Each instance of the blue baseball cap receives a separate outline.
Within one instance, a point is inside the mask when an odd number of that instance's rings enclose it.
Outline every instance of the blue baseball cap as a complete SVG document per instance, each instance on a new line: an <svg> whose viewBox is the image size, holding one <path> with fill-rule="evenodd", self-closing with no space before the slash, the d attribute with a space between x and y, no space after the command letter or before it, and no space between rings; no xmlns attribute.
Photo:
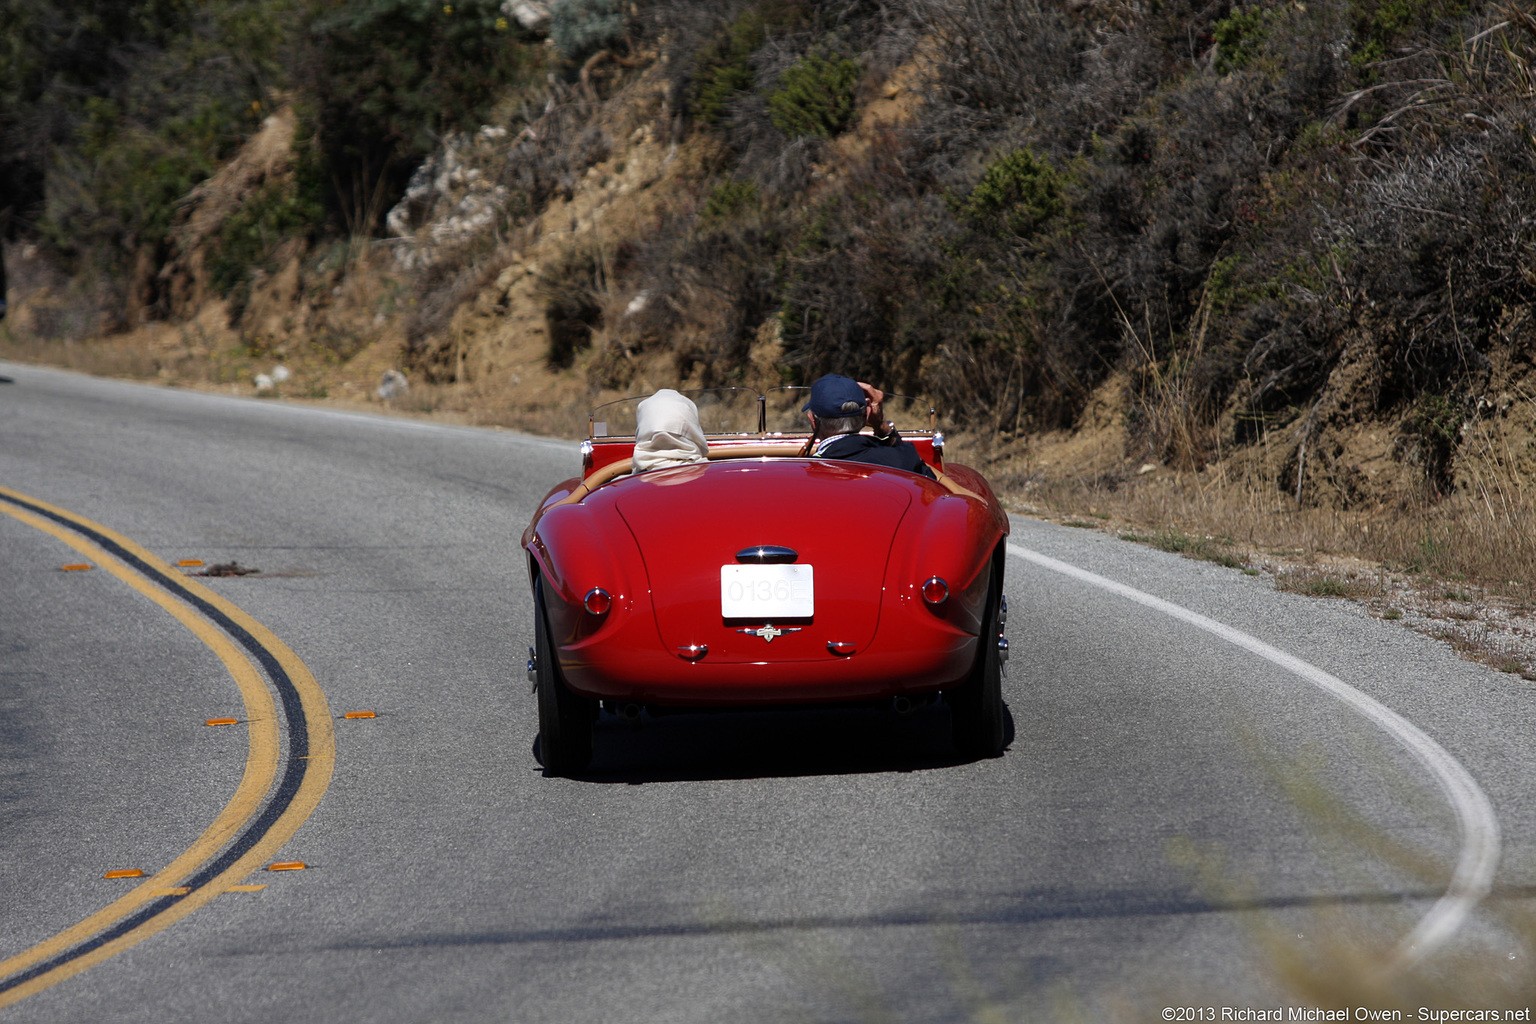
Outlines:
<svg viewBox="0 0 1536 1024"><path fill-rule="evenodd" d="M856 381L846 376L835 374L828 374L815 381L811 387L809 399L801 410L810 412L819 418L833 418L861 414L867 405L867 396Z"/></svg>

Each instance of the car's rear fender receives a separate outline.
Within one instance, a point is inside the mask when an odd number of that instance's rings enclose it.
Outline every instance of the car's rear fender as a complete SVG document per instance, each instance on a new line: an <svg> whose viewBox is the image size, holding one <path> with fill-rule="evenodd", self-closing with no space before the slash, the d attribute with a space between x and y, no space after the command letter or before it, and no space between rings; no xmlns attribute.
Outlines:
<svg viewBox="0 0 1536 1024"><path fill-rule="evenodd" d="M952 494L933 494L922 504L922 515L909 517L907 523L916 536L905 530L892 550L886 581L887 596L894 594L898 608L936 618L972 636L979 634L990 577L991 558L1001 536L987 507L976 501ZM936 605L924 601L921 591L924 583L935 576L944 581L949 597ZM902 628L899 618L890 624L898 630Z"/></svg>
<svg viewBox="0 0 1536 1024"><path fill-rule="evenodd" d="M985 504L987 516L991 519L999 536L1007 535L1010 529L1006 514L986 478L971 467L959 464L954 464L946 467L945 476L954 483L981 497Z"/></svg>
<svg viewBox="0 0 1536 1024"><path fill-rule="evenodd" d="M577 504L552 508L542 515L527 545L530 575L542 578L550 626L556 646L561 648L597 636L640 611L648 614L650 598L631 533L609 510ZM595 615L584 609L584 600L595 587L607 592L611 605L605 614Z"/></svg>

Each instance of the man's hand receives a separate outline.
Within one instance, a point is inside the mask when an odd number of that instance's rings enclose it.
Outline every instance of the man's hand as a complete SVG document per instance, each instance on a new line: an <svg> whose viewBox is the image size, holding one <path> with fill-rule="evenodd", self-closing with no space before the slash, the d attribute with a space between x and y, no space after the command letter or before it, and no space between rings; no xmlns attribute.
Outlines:
<svg viewBox="0 0 1536 1024"><path fill-rule="evenodd" d="M859 381L858 385L864 392L867 398L866 415L866 423L878 434L883 433L884 416L882 406L884 395L882 391L865 382Z"/></svg>

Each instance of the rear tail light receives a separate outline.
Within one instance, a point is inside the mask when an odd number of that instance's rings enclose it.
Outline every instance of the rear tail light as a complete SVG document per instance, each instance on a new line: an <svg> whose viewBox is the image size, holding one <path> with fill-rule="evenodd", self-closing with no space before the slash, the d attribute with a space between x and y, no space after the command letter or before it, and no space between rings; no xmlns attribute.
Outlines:
<svg viewBox="0 0 1536 1024"><path fill-rule="evenodd" d="M612 598L606 591L600 588L593 588L586 595L583 602L583 606L588 613L594 616L602 616L607 614L612 605Z"/></svg>
<svg viewBox="0 0 1536 1024"><path fill-rule="evenodd" d="M929 606L937 606L946 601L949 595L949 589L946 582L941 577L933 576L922 584L920 590L923 599Z"/></svg>

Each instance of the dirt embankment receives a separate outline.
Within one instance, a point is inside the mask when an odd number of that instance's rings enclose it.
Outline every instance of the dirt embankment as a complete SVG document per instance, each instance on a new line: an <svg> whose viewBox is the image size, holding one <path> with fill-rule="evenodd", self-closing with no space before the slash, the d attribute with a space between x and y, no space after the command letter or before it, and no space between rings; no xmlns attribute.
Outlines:
<svg viewBox="0 0 1536 1024"><path fill-rule="evenodd" d="M224 226L263 185L293 173L294 112L280 109L222 171L190 193L164 265L136 276L127 303L127 330L111 332L77 310L91 307L80 280L68 282L26 250L10 249L12 313L2 342L5 353L187 385L319 400L383 404L395 409L571 436L579 432L602 379L623 378L633 391L692 382L671 354L708 328L709 302L696 302L667 344L633 352L625 326L657 299L623 290L610 264L672 218L695 217L720 144L707 133L677 134L668 79L659 63L611 78L605 98L586 80L563 99L582 103L581 132L570 132L571 172L524 219L508 222L505 165L520 144L559 127L552 113L514 133L492 127L447 140L388 219L395 237L310 247L288 242L254 278L237 312L210 282L209 255ZM1140 450L1127 423L1135 414L1135 387L1125 373L1114 374L1093 393L1074 429L1013 440L961 436L955 439L1021 502L1083 489L1131 490L1167 483L1207 490L1235 487L1296 509L1395 510L1450 494L1509 502L1536 470L1536 379L1530 318L1521 314L1503 322L1481 393L1465 422L1430 408L1395 406L1381 394L1383 342L1361 323L1313 403L1238 445L1237 407L1198 429L1216 439L1213 458L1199 468L1163 465ZM883 82L866 83L857 125L826 147L805 203L858 163L880 132L918 112L927 58L922 48ZM739 379L750 387L777 384L781 370L776 318L770 316L758 329ZM578 264L587 286L578 311L562 306L558 289ZM403 372L409 387L379 385Z"/></svg>

